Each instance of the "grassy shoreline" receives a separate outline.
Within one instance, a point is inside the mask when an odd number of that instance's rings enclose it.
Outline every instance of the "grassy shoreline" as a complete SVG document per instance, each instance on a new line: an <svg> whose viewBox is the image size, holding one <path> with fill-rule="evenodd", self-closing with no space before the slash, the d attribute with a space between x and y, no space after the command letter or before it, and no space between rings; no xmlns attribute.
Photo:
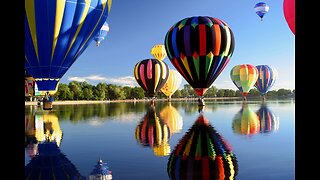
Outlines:
<svg viewBox="0 0 320 180"><path fill-rule="evenodd" d="M79 104L90 104L105 103L124 102L147 102L150 100L146 99L135 99L137 100L131 99L128 99L124 100L102 100L104 101L98 100L71 100L59 101L55 101L51 104L56 105L62 105ZM243 98L239 97L217 97L213 98L203 98L206 100L240 100ZM197 101L198 98L172 98L171 101ZM37 102L35 101L25 101L25 106L36 105L37 105ZM154 101L167 101L167 99L163 98L165 99L157 99Z"/></svg>

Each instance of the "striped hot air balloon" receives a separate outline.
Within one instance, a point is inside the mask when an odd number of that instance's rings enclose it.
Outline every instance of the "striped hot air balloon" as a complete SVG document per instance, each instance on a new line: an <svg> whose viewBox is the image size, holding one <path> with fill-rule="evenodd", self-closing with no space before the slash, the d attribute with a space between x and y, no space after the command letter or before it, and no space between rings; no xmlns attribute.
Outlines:
<svg viewBox="0 0 320 180"><path fill-rule="evenodd" d="M103 41L105 39L109 31L110 30L109 25L106 20L105 22L98 33L95 35L94 39L96 43L96 46L99 47L102 40Z"/></svg>
<svg viewBox="0 0 320 180"><path fill-rule="evenodd" d="M167 80L169 76L169 67L165 62L155 59L144 59L136 64L134 68L134 76L137 82L145 91L149 97L156 97L161 88L163 87Z"/></svg>
<svg viewBox="0 0 320 180"><path fill-rule="evenodd" d="M254 86L258 78L258 70L255 66L248 64L240 64L242 65L237 65L232 68L230 72L230 75L231 79L235 85L242 93L244 100L246 100L246 97L249 92Z"/></svg>
<svg viewBox="0 0 320 180"><path fill-rule="evenodd" d="M162 92L168 97L168 101L171 101L171 96L177 91L180 86L182 81L182 77L179 73L178 71L170 69L169 74L168 80L166 82L162 88L161 87L161 92Z"/></svg>
<svg viewBox="0 0 320 180"><path fill-rule="evenodd" d="M255 86L265 99L265 94L271 89L275 82L277 78L278 73L277 72L275 68L271 66L267 65L259 65L255 67L258 69L258 78L254 86Z"/></svg>
<svg viewBox="0 0 320 180"><path fill-rule="evenodd" d="M262 21L265 14L269 12L269 6L264 2L260 2L256 4L255 3L254 9L257 15L260 17L261 21Z"/></svg>
<svg viewBox="0 0 320 180"><path fill-rule="evenodd" d="M279 129L279 123L280 125L279 117L278 117L268 108L267 104L263 103L261 103L261 105L257 112L256 113L258 117L260 124L260 133L269 133L273 131L275 131Z"/></svg>
<svg viewBox="0 0 320 180"><path fill-rule="evenodd" d="M101 28L108 16L111 8L112 0L92 0L88 1L80 0L25 0L25 17L25 68L28 72L35 80L39 91L48 91L55 90L58 83L62 77L84 51Z"/></svg>
<svg viewBox="0 0 320 180"><path fill-rule="evenodd" d="M232 30L230 28L224 21L216 18L205 16L195 16L191 17L185 18L174 24L167 32L165 38L165 46L168 57L175 68L193 88L198 95L202 97L207 90L224 69L230 60L234 50L235 42Z"/></svg>
<svg viewBox="0 0 320 180"><path fill-rule="evenodd" d="M251 109L248 105L249 104L244 103L243 105L242 103L242 107L240 110L234 117L232 123L232 128L235 133L243 135L247 135L251 136L251 135L259 133L260 129L260 125L259 120L257 114L253 111Z"/></svg>

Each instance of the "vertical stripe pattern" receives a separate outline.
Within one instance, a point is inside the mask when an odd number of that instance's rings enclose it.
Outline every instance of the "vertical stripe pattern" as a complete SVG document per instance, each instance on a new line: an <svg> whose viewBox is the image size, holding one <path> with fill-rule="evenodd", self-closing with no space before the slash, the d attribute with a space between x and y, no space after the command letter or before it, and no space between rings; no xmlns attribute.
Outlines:
<svg viewBox="0 0 320 180"><path fill-rule="evenodd" d="M93 39L95 35L99 32L103 24L106 20L109 14L111 3L113 1L107 0L25 0L25 69L35 78L39 91L49 91L55 89L59 80L66 72L87 47Z"/></svg>
<svg viewBox="0 0 320 180"><path fill-rule="evenodd" d="M255 84L255 86L262 95L265 95L271 88L274 84L276 80L277 76L277 72L275 68L271 66L267 65L258 65L256 67L258 71L258 78Z"/></svg>
<svg viewBox="0 0 320 180"><path fill-rule="evenodd" d="M242 92L243 96L246 96L249 91L253 88L258 78L258 70L255 66L248 64L240 64L242 65L237 65L232 68L230 72L230 76L232 81L238 89Z"/></svg>
<svg viewBox="0 0 320 180"><path fill-rule="evenodd" d="M169 66L164 62L160 60L154 59L144 59L136 64L134 68L134 76L137 82L145 91L149 97L156 97L158 93L164 85L168 79L169 75Z"/></svg>
<svg viewBox="0 0 320 180"><path fill-rule="evenodd" d="M165 47L168 57L173 65L188 83L195 89L208 89L211 85L223 70L228 63L234 51L235 43L233 33L229 26L223 21L216 18L205 16L196 16L182 19L171 27L166 34L164 42ZM203 95L202 93L198 93L199 97ZM196 92L206 92L204 90Z"/></svg>
<svg viewBox="0 0 320 180"><path fill-rule="evenodd" d="M233 154L232 149L229 143L220 135L203 115L200 115L196 121L193 125L179 141L173 150L168 159L167 166L167 172L170 179L236 179L237 174L238 170L238 163L235 154Z"/></svg>

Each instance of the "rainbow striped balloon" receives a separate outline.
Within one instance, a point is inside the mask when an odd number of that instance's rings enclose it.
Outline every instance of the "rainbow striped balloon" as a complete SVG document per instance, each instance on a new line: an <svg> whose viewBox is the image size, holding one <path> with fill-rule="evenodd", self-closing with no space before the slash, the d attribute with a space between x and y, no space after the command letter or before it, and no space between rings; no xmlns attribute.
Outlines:
<svg viewBox="0 0 320 180"><path fill-rule="evenodd" d="M255 66L248 64L240 64L242 65L237 65L233 67L230 73L230 76L233 82L236 86L242 93L242 97L246 97L250 90L251 89L253 88L258 78L258 70Z"/></svg>

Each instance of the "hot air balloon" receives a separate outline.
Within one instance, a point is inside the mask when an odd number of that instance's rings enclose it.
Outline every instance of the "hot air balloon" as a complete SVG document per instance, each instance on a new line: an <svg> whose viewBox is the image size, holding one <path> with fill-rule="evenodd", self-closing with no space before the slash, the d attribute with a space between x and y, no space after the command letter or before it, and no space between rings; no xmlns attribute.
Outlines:
<svg viewBox="0 0 320 180"><path fill-rule="evenodd" d="M230 28L225 22L216 18L205 16L195 16L182 19L171 27L166 34L165 39L165 46L168 57L173 65L177 70L192 87L202 100L204 94L211 85L223 70L230 60L234 50L235 42L232 30Z"/></svg>
<svg viewBox="0 0 320 180"><path fill-rule="evenodd" d="M246 100L246 97L249 92L254 86L258 78L258 70L255 66L248 64L240 64L242 65L237 65L232 68L230 72L230 75L231 79L237 88L242 92L243 100Z"/></svg>
<svg viewBox="0 0 320 180"><path fill-rule="evenodd" d="M259 120L257 114L253 111L251 109L245 102L244 104L243 102L242 107L238 113L234 116L232 123L232 128L235 133L243 135L247 135L251 136L251 135L259 133L260 129L260 125Z"/></svg>
<svg viewBox="0 0 320 180"><path fill-rule="evenodd" d="M260 17L261 21L262 21L265 14L268 13L269 9L269 6L264 2L260 2L256 4L255 3L254 9L257 15Z"/></svg>
<svg viewBox="0 0 320 180"><path fill-rule="evenodd" d="M31 97L35 95L35 82L34 78L25 71L25 96L27 97Z"/></svg>
<svg viewBox="0 0 320 180"><path fill-rule="evenodd" d="M269 133L273 131L275 131L279 129L279 117L276 116L268 107L266 103L261 103L261 105L257 112L256 113L258 117L260 124L260 133Z"/></svg>
<svg viewBox="0 0 320 180"><path fill-rule="evenodd" d="M134 68L134 76L138 84L144 89L147 94L147 96L152 98L151 102L152 104L154 97L155 99L157 95L160 90L164 85L168 79L169 75L169 67L165 62L155 59L144 59L136 64Z"/></svg>
<svg viewBox="0 0 320 180"><path fill-rule="evenodd" d="M112 171L110 170L109 169L108 165L100 159L99 160L92 171L89 176L89 180L111 180L112 178Z"/></svg>
<svg viewBox="0 0 320 180"><path fill-rule="evenodd" d="M108 33L110 28L109 27L108 23L107 22L106 20L105 22L102 26L100 30L94 37L94 41L96 42L96 46L99 47L101 42L102 41L104 40Z"/></svg>
<svg viewBox="0 0 320 180"><path fill-rule="evenodd" d="M167 124L169 128L171 133L179 133L182 129L183 124L183 120L182 117L178 111L175 107L171 105L171 102L169 102L169 104L160 111L160 118Z"/></svg>
<svg viewBox="0 0 320 180"><path fill-rule="evenodd" d="M283 3L283 11L285 19L290 29L295 36L295 0L284 0Z"/></svg>
<svg viewBox="0 0 320 180"><path fill-rule="evenodd" d="M58 146L56 142L43 142L38 145L39 154L32 158L29 163L25 167L25 180L33 180L37 179L41 180L56 179L72 179L83 180L87 177L82 176L74 164L67 158L65 154L62 153Z"/></svg>
<svg viewBox="0 0 320 180"><path fill-rule="evenodd" d="M152 48L150 53L154 56L154 58L158 60L162 60L167 56L165 48L166 47L162 44L156 44L158 45L154 45Z"/></svg>
<svg viewBox="0 0 320 180"><path fill-rule="evenodd" d="M265 96L266 94L271 88L274 84L276 80L277 76L277 72L275 68L271 66L267 65L259 65L255 67L258 69L258 78L254 86L256 87L258 91L262 94L263 98L263 100L265 100Z"/></svg>
<svg viewBox="0 0 320 180"><path fill-rule="evenodd" d="M161 93L162 92L168 97L168 101L171 101L171 97L176 91L180 86L182 81L182 77L179 73L178 71L170 69L169 74L169 75L168 79L164 85L161 89Z"/></svg>
<svg viewBox="0 0 320 180"><path fill-rule="evenodd" d="M106 20L109 14L112 2L112 0L93 0L89 1L77 0L62 1L54 0L45 0L35 1L31 0L29 1L25 1L25 68L36 81L39 91L48 91L55 90L59 81L66 72L84 51L93 39L95 35L99 32L103 24Z"/></svg>
<svg viewBox="0 0 320 180"><path fill-rule="evenodd" d="M135 137L136 139L141 145L152 148L156 156L164 156L169 154L170 152L170 147L168 143L168 141L171 137L171 132L167 124L161 119L160 119L155 110L155 106L151 107L150 107L143 119L137 126L135 130Z"/></svg>
<svg viewBox="0 0 320 180"><path fill-rule="evenodd" d="M193 125L180 140L169 157L167 164L167 172L170 179L174 180L197 179L235 179L238 172L238 164L237 159L229 143L213 128L205 117L201 114Z"/></svg>

